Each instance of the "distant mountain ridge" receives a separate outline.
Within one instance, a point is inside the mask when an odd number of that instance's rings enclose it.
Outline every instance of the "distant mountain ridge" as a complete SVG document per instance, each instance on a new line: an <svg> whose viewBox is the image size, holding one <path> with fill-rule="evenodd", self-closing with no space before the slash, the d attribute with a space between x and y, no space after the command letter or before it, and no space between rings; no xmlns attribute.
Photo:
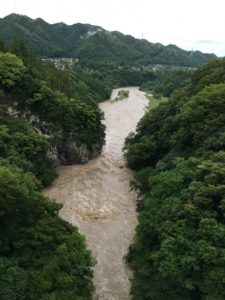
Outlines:
<svg viewBox="0 0 225 300"><path fill-rule="evenodd" d="M14 40L19 40L25 43L27 47L32 48L35 52L43 57L77 57L82 60L90 60L104 62L111 62L135 64L141 65L158 64L193 67L202 64L206 63L216 58L215 54L206 54L199 51L189 51L183 50L174 45L165 46L159 43L152 43L142 39L137 39L129 35L125 35L116 31L111 32L107 31L101 27L92 25L79 23L71 25L67 25L63 23L50 24L39 18L34 20L26 16L14 14L12 14L0 19L0 39L9 47Z"/></svg>

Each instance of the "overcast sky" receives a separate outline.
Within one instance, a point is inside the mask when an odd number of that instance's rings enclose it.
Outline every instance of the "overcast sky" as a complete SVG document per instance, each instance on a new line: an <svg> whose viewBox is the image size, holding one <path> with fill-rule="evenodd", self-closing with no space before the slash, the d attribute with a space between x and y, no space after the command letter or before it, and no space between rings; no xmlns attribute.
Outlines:
<svg viewBox="0 0 225 300"><path fill-rule="evenodd" d="M0 0L0 17L3 17L13 12L35 18L40 17L50 23L63 22L67 24L73 24L78 22L101 26L110 31L117 30L125 34L130 34L137 38L144 38L152 42L159 42L165 45L170 44L175 44L183 49L192 50L200 50L204 52L214 53L220 56L225 56L225 0Z"/></svg>

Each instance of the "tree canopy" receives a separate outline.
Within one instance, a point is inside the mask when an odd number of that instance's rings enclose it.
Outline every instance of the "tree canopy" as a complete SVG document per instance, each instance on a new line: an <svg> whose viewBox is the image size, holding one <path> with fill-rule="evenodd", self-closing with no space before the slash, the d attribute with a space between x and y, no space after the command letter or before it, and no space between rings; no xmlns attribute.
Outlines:
<svg viewBox="0 0 225 300"><path fill-rule="evenodd" d="M86 90L82 96L82 91L66 90L65 85L60 87L60 91L56 89L54 81L54 66L43 63L22 45L18 44L13 46L19 56L8 52L0 53L0 299L5 300L44 300L91 299L93 290L92 278L94 262L89 251L86 247L85 238L79 233L77 228L60 218L58 214L62 206L44 196L41 192L42 187L50 184L57 176L56 168L59 163L66 164L86 161L100 152L104 141L104 127L101 123L103 116L96 103L101 95L96 93L92 99L92 88L84 83ZM63 74L65 82L71 71L58 73ZM47 72L44 77L44 67ZM81 86L83 81L78 81Z"/></svg>
<svg viewBox="0 0 225 300"><path fill-rule="evenodd" d="M120 65L122 63L145 66L151 64L158 64L178 66L195 66L206 63L217 57L213 54L205 54L199 51L185 51L174 45L165 46L159 43L151 43L144 39L136 39L130 35L125 35L117 31L110 32L98 26L78 23L70 26L63 23L54 24L50 24L39 18L34 20L24 15L11 14L0 20L0 39L9 47L13 40L16 38L30 47L35 53L44 57L75 57L91 63L92 61L103 62L116 62Z"/></svg>
<svg viewBox="0 0 225 300"><path fill-rule="evenodd" d="M225 142L224 83L224 60L218 60L202 67L195 71L188 85L182 89L176 90L167 102L159 104L157 108L148 111L138 125L136 133L130 134L126 141L125 150L127 164L136 171L132 184L132 188L139 190L139 223L134 241L130 248L126 259L134 271L134 277L132 281L132 292L133 299L161 300L166 299L199 300L224 299L225 276L224 271L225 239L225 213L224 209L225 189Z"/></svg>
<svg viewBox="0 0 225 300"><path fill-rule="evenodd" d="M1 65L0 72L0 83L1 91L0 106L3 112L11 112L26 122L45 136L49 143L49 150L61 164L67 164L81 162L85 162L100 152L104 141L104 126L101 122L103 115L96 104L95 100L91 100L91 96L86 100L80 95L76 98L77 94L74 94L74 98L71 98L60 91L54 90L48 86L48 82L41 79L41 71L44 67L35 68L36 58L34 58L34 65L26 58L23 63L21 59L10 53L5 53L0 56ZM50 78L54 78L51 66L49 74ZM48 72L47 66L45 71ZM13 75L7 75L8 73Z"/></svg>
<svg viewBox="0 0 225 300"><path fill-rule="evenodd" d="M25 67L22 61L17 57L13 54L9 53L1 53L0 51L0 80L1 86L5 88L9 88L14 85L17 80L21 78L25 70Z"/></svg>
<svg viewBox="0 0 225 300"><path fill-rule="evenodd" d="M0 269L2 268L5 277L0 277L2 299L24 299L23 294L28 299L91 299L91 293L93 289L92 282L92 270L93 262L91 258L90 253L85 247L84 238L78 233L76 228L64 221L58 217L58 212L61 206L43 196L39 190L40 185L31 173L26 173L14 167L0 167L0 245Z"/></svg>

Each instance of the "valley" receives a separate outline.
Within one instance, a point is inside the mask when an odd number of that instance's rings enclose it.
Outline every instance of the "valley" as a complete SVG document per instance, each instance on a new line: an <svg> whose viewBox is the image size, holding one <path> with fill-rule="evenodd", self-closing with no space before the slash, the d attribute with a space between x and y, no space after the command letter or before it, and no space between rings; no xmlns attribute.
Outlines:
<svg viewBox="0 0 225 300"><path fill-rule="evenodd" d="M104 111L105 117L104 122L106 126L106 143L100 156L90 161L86 164L60 167L59 177L51 186L45 189L44 194L63 203L63 207L60 213L61 217L75 225L78 226L80 232L86 236L88 246L92 251L93 255L96 260L96 264L94 270L94 283L96 290L94 299L109 300L130 299L129 295L130 287L129 277L131 276L130 272L124 262L123 257L127 253L127 249L133 238L135 228L137 224L136 201L136 194L130 190L129 183L132 177L131 171L125 167L122 151L124 140L130 131L135 130L136 125L139 120L144 114L144 109L148 103L144 93L140 91L135 87L126 88L129 92L129 98L122 101L114 102L107 101L100 104L101 109ZM111 99L114 99L119 89L113 91Z"/></svg>

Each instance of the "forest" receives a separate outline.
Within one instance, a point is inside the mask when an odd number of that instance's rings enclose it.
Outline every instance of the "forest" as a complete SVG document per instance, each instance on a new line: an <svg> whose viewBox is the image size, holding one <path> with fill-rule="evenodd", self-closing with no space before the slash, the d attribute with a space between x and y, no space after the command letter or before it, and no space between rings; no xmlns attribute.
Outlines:
<svg viewBox="0 0 225 300"><path fill-rule="evenodd" d="M80 70L74 71L68 69L62 70L57 69L51 64L43 62L21 43L15 42L10 49L5 49L2 42L0 56L0 246L0 300L41 299L45 300L90 299L93 291L93 267L95 262L86 246L85 238L79 233L77 228L60 218L58 214L62 206L42 195L42 188L50 184L57 176L57 166L65 164L84 163L99 153L104 143L105 129L101 122L103 115L96 104L110 96L111 88L99 79Z"/></svg>
<svg viewBox="0 0 225 300"><path fill-rule="evenodd" d="M216 58L216 55L203 53L199 51L186 51L172 44L165 46L159 43L152 43L144 39L136 39L130 35L125 35L117 31L108 31L99 26L87 24L78 23L70 26L63 23L50 24L40 18L32 19L26 16L17 14L12 14L0 19L0 38L8 48L16 38L28 46L38 55L42 57L72 57L77 58L88 63L96 62L101 63L115 62L118 64L130 64L138 66L147 66L153 64L158 64L174 66L183 66L194 67L208 62Z"/></svg>
<svg viewBox="0 0 225 300"><path fill-rule="evenodd" d="M142 81L142 84L140 85L140 89L147 92L153 94L154 98L159 99L162 97L170 97L170 96L175 89L181 88L186 86L190 81L191 76L194 70L194 68L180 68L164 66L165 67L161 67L155 70L152 77L148 82L148 80Z"/></svg>
<svg viewBox="0 0 225 300"><path fill-rule="evenodd" d="M138 202L139 220L134 241L126 257L127 262L134 272L131 292L133 299L160 300L166 299L187 300L212 300L225 298L224 284L225 272L225 138L225 59L218 59L195 70L185 85L173 91L168 101L160 104L151 110L151 106L138 124L136 133L131 133L127 138L125 144L125 155L128 166L135 171L131 187L138 191Z"/></svg>
<svg viewBox="0 0 225 300"><path fill-rule="evenodd" d="M99 154L105 141L105 127L102 123L104 116L97 104L109 98L112 88L130 85L140 85L142 89L153 94L156 98L169 97L168 101L160 102L156 108L151 109L151 105L139 123L136 131L127 137L124 149L127 166L134 171L134 178L130 187L138 192L137 208L139 213L139 222L134 240L126 257L127 262L134 272L131 293L133 299L150 300L219 300L225 298L224 284L225 272L225 135L224 111L225 91L225 60L218 59L198 68L164 68L156 69L113 61L85 60L71 68L58 69L51 62L43 61L16 39L9 48L0 43L0 262L0 299L5 300L68 300L91 299L93 290L93 267L95 262L86 246L85 238L79 233L78 229L59 217L61 206L41 193L43 187L50 185L57 176L57 166L86 162Z"/></svg>
<svg viewBox="0 0 225 300"><path fill-rule="evenodd" d="M104 117L98 106L98 102L109 98L113 87L131 84L139 84L154 77L152 70L148 71L132 69L126 65L121 70L116 63L110 69L108 64L100 64L94 69L84 65L75 65L71 68L66 67L62 69L56 68L52 63L42 60L22 43L15 40L9 49L0 43L0 205L0 244L0 296L1 300L26 299L41 299L45 300L62 299L91 299L93 288L92 282L94 261L86 247L85 238L79 234L77 228L62 220L58 214L62 206L47 198L41 192L43 187L48 186L57 176L57 166L86 162L100 153L104 143L105 133L105 128L101 121Z"/></svg>

